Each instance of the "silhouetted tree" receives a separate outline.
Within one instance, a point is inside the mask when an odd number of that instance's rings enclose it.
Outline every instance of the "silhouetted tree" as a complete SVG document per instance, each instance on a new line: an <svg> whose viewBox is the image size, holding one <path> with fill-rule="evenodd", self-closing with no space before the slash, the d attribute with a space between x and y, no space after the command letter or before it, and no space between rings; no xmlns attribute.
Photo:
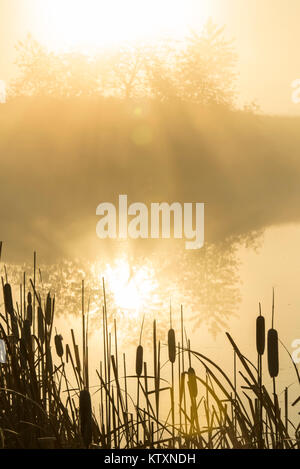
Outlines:
<svg viewBox="0 0 300 469"><path fill-rule="evenodd" d="M176 67L177 88L181 98L185 100L197 102L203 104L222 104L226 105L230 104L234 101L236 73L235 69L237 58L232 43L226 40L223 34L225 28L219 28L209 20L201 34L194 32L187 38L186 46L178 56Z"/></svg>
<svg viewBox="0 0 300 469"><path fill-rule="evenodd" d="M123 47L113 55L113 66L112 71L113 75L112 86L117 94L127 99L137 97L139 97L144 94L145 90L144 75L144 52L143 47L137 46L133 47L127 46L129 47Z"/></svg>
<svg viewBox="0 0 300 469"><path fill-rule="evenodd" d="M30 35L23 41L19 41L16 46L18 54L17 63L20 73L16 80L11 84L10 94L14 96L35 96L70 97L95 94L99 85L96 71L95 62L85 55L78 53L55 54L54 52L50 52Z"/></svg>
<svg viewBox="0 0 300 469"><path fill-rule="evenodd" d="M92 58L80 53L71 53L57 54L49 51L30 36L24 41L17 44L18 56L17 62L20 72L18 79L12 84L11 95L72 97L83 96L113 96L129 99L134 98L153 97L160 100L178 99L201 104L215 104L232 105L235 95L235 74L236 57L232 43L226 40L223 33L225 28L219 28L209 21L201 33L194 32L180 43L169 40L162 41L157 45L124 45L114 52L102 51Z"/></svg>
<svg viewBox="0 0 300 469"><path fill-rule="evenodd" d="M17 64L20 70L20 74L11 87L11 93L19 95L38 96L55 94L59 88L58 79L58 64L55 55L52 53L48 53L45 47L44 47L37 41L28 34L26 40L18 42L16 46L18 54Z"/></svg>
<svg viewBox="0 0 300 469"><path fill-rule="evenodd" d="M178 43L168 40L160 42L155 48L151 48L148 52L147 57L144 62L147 81L148 92L150 96L163 101L170 100L178 97L178 87L179 77L177 77L178 69L177 70L178 50Z"/></svg>

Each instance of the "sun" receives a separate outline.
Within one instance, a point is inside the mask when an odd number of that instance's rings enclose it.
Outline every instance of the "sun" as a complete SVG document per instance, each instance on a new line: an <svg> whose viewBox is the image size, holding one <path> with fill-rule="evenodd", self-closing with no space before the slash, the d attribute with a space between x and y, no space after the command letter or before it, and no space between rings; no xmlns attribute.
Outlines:
<svg viewBox="0 0 300 469"><path fill-rule="evenodd" d="M146 267L132 267L126 259L122 258L118 258L113 265L107 265L104 273L104 277L107 285L107 290L112 293L115 306L120 311L129 313L133 317L138 317L141 312L146 307L157 288L157 284L152 270Z"/></svg>
<svg viewBox="0 0 300 469"><path fill-rule="evenodd" d="M177 38L184 36L191 27L200 26L207 20L208 11L208 0L157 0L36 0L35 7L33 30L39 40L45 44L51 49L57 51L73 48L89 51L102 47L111 47L120 45L125 41L146 41L155 39L164 35Z"/></svg>

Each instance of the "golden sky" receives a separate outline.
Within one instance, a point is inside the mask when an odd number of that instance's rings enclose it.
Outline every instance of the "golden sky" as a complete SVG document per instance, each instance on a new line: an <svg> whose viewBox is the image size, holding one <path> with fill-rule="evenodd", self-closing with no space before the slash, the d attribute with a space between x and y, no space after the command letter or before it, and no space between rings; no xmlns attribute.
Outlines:
<svg viewBox="0 0 300 469"><path fill-rule="evenodd" d="M202 27L204 21L210 16L219 24L226 24L228 38L235 38L239 59L239 88L242 102L256 100L266 113L300 114L300 106L293 103L291 97L292 92L291 83L300 76L300 55L297 50L300 39L300 30L299 26L300 8L300 0L150 0L111 0L107 2L99 0L0 0L0 79L9 80L15 72L14 62L15 58L14 45L18 39L22 39L29 32L52 49L62 49L68 46L85 48L102 45L107 46L126 40L150 38L164 34L180 37L184 35L190 26L195 29Z"/></svg>

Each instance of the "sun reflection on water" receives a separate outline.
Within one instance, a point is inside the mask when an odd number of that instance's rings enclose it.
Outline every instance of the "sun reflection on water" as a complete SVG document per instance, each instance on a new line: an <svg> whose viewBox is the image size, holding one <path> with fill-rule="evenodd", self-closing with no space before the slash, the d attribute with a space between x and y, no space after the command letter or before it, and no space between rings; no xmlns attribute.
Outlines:
<svg viewBox="0 0 300 469"><path fill-rule="evenodd" d="M128 340L139 336L142 320L145 315L144 336L151 336L153 320L156 319L163 332L169 325L169 307L171 300L174 325L180 325L180 309L183 304L185 320L195 328L204 323L214 335L223 330L224 324L236 311L239 304L238 274L235 250L216 246L206 246L198 255L192 257L187 253L175 252L172 258L161 254L137 257L125 252L113 255L103 255L94 261L78 259L69 260L65 259L50 265L40 264L36 282L36 286L44 302L48 292L56 296L55 309L55 318L80 318L82 309L82 283L84 279L85 293L85 309L90 319L89 333L97 332L102 326L104 300L102 278L105 282L108 323L113 326L115 319L118 324L118 328ZM33 278L32 265L10 265L6 266L7 275L13 287L14 296L17 300L23 280L23 272L27 272L26 280L28 290L32 289L28 279Z"/></svg>
<svg viewBox="0 0 300 469"><path fill-rule="evenodd" d="M112 295L115 306L118 312L127 313L132 317L138 318L141 312L151 305L157 296L158 282L156 278L154 269L148 266L132 266L126 258L118 258L111 264L107 264L102 274L106 284L107 289Z"/></svg>

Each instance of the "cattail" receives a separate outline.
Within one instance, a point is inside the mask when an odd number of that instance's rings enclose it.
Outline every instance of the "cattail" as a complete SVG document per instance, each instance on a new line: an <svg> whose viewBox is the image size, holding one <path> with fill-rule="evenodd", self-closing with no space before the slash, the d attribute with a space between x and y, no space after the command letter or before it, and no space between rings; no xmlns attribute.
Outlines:
<svg viewBox="0 0 300 469"><path fill-rule="evenodd" d="M51 351L51 347L47 347L46 351L47 369L49 374L52 375L53 373L53 364Z"/></svg>
<svg viewBox="0 0 300 469"><path fill-rule="evenodd" d="M27 306L27 311L26 315L28 322L29 320L30 325L32 325L32 306L33 305L29 304Z"/></svg>
<svg viewBox="0 0 300 469"><path fill-rule="evenodd" d="M55 338L55 342L56 352L58 356L58 357L62 358L64 354L63 343L62 345L63 337L60 335L56 335Z"/></svg>
<svg viewBox="0 0 300 469"><path fill-rule="evenodd" d="M268 367L271 378L275 378L278 376L279 372L279 363L278 342L278 334L276 330L272 328L268 332Z"/></svg>
<svg viewBox="0 0 300 469"><path fill-rule="evenodd" d="M176 344L175 333L174 329L170 329L168 333L168 346L169 356L169 360L171 363L175 363L176 359Z"/></svg>
<svg viewBox="0 0 300 469"><path fill-rule="evenodd" d="M140 344L137 349L136 360L136 374L139 378L142 374L143 366L143 348Z"/></svg>
<svg viewBox="0 0 300 469"><path fill-rule="evenodd" d="M191 366L188 371L188 384L190 391L191 396L195 398L197 397L198 393L198 389L196 375L195 371Z"/></svg>
<svg viewBox="0 0 300 469"><path fill-rule="evenodd" d="M27 305L26 316L27 320L31 323L29 324L32 325L32 315L33 311L32 302L32 296L30 291L27 296Z"/></svg>
<svg viewBox="0 0 300 469"><path fill-rule="evenodd" d="M10 284L5 284L4 287L4 294L5 310L11 315L15 314L14 313L13 304L12 294L12 290Z"/></svg>
<svg viewBox="0 0 300 469"><path fill-rule="evenodd" d="M15 339L17 340L19 339L19 335L18 322L16 316L13 314L11 317L11 325L12 333Z"/></svg>
<svg viewBox="0 0 300 469"><path fill-rule="evenodd" d="M261 314L261 306L260 308L260 314L257 318L256 325L256 340L257 352L259 355L263 355L265 350L265 319Z"/></svg>
<svg viewBox="0 0 300 469"><path fill-rule="evenodd" d="M25 343L28 345L31 343L31 325L29 320L27 318L23 323L22 333L22 337Z"/></svg>
<svg viewBox="0 0 300 469"><path fill-rule="evenodd" d="M44 320L43 312L41 307L39 305L38 307L38 336L42 344L43 342L44 344L45 337Z"/></svg>
<svg viewBox="0 0 300 469"><path fill-rule="evenodd" d="M142 376L143 364L143 348L141 344L142 338L143 329L145 317L144 315L141 327L140 336L139 345L137 349L136 358L136 375L140 378L141 374Z"/></svg>
<svg viewBox="0 0 300 469"><path fill-rule="evenodd" d="M47 325L51 325L52 317L52 303L50 293L48 293L46 302L45 315L45 320Z"/></svg>
<svg viewBox="0 0 300 469"><path fill-rule="evenodd" d="M4 285L4 298L5 308L6 312L10 315L11 321L11 327L14 338L18 340L19 338L18 324L17 319L15 315L13 305L12 292L11 285L7 283L7 284Z"/></svg>
<svg viewBox="0 0 300 469"><path fill-rule="evenodd" d="M91 398L90 394L87 390L83 390L80 394L80 418L81 432L85 446L88 448L90 446L92 439L92 417Z"/></svg>
<svg viewBox="0 0 300 469"><path fill-rule="evenodd" d="M274 290L273 288L272 307L272 328L268 332L268 368L270 376L274 379L278 376L279 370L279 364L278 341L278 334L274 327L275 304L274 295Z"/></svg>
<svg viewBox="0 0 300 469"><path fill-rule="evenodd" d="M31 292L28 292L27 299L27 303L30 305L32 305L32 296Z"/></svg>
<svg viewBox="0 0 300 469"><path fill-rule="evenodd" d="M26 365L27 355L26 345L24 339L21 338L20 341L20 362L23 369L25 369Z"/></svg>

